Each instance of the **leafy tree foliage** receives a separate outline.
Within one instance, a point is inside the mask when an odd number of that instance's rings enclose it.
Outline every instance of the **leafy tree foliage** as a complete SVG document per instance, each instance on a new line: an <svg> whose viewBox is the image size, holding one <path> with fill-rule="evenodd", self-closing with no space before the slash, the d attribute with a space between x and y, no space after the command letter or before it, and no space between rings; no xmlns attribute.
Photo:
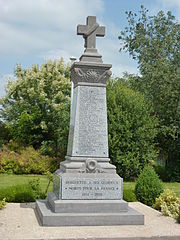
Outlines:
<svg viewBox="0 0 180 240"><path fill-rule="evenodd" d="M152 160L156 159L156 153L154 141L157 132L156 130L157 120L152 116L150 116L149 106L147 102L144 98L142 94L129 88L125 82L121 79L112 79L108 82L107 89L108 119L109 145L110 156L112 163L116 165L117 171L123 178L128 179L132 179L138 176L141 170L148 163Z"/></svg>
<svg viewBox="0 0 180 240"><path fill-rule="evenodd" d="M127 12L128 26L121 33L120 39L123 47L120 49L128 51L133 58L137 60L141 76L129 76L130 82L132 87L144 93L147 98L151 101L155 112L159 119L160 124L159 125L158 141L161 151L161 155L166 162L166 175L168 180L175 180L180 181L180 154L180 24L176 21L174 16L169 11L166 15L162 10L155 16L149 16L148 11L141 5L140 17L135 13Z"/></svg>
<svg viewBox="0 0 180 240"><path fill-rule="evenodd" d="M13 139L24 145L32 145L36 148L39 148L42 144L42 151L49 151L46 149L50 148L53 155L57 154L59 151L63 156L66 150L69 121L70 94L69 66L64 64L63 59L59 61L50 61L42 65L40 69L38 65L34 65L31 69L22 69L22 66L17 65L15 72L17 79L16 81L9 81L6 91L6 96L1 101L1 108L0 115L6 124L7 128L8 128Z"/></svg>
<svg viewBox="0 0 180 240"><path fill-rule="evenodd" d="M1 121L0 122L0 149L4 143L7 143L10 138L10 135L8 129L6 128L6 124Z"/></svg>

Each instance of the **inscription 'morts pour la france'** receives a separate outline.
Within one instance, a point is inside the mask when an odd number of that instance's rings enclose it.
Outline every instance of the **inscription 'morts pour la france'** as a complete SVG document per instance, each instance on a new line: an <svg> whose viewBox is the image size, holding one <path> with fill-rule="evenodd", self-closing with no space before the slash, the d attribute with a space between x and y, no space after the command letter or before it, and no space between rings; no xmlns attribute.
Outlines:
<svg viewBox="0 0 180 240"><path fill-rule="evenodd" d="M69 177L64 177L62 180L62 199L118 199L122 197L121 194L121 179L116 177L112 178L108 178L108 176L107 175L101 178L98 177L98 176L94 176L90 175L85 178L81 176L76 176L76 178L68 176Z"/></svg>

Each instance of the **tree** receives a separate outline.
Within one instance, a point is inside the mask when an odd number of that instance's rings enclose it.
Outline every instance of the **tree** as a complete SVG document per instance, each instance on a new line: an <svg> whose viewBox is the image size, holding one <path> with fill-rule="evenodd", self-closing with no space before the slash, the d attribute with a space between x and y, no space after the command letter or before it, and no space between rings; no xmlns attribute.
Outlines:
<svg viewBox="0 0 180 240"><path fill-rule="evenodd" d="M1 120L0 123L0 149L3 144L8 142L10 138L10 135L8 129L6 127L5 122L4 124Z"/></svg>
<svg viewBox="0 0 180 240"><path fill-rule="evenodd" d="M150 111L148 102L145 99L142 94L128 87L126 83L123 79L110 79L107 85L108 126L109 140L109 144L110 158L112 163L116 165L118 174L124 178L129 180L133 179L137 177L144 166L153 160L156 160L157 154L154 141L157 132L156 128L157 122L156 118L150 115Z"/></svg>
<svg viewBox="0 0 180 240"><path fill-rule="evenodd" d="M128 26L121 33L120 39L122 46L121 50L125 50L129 52L133 59L137 60L141 76L130 76L130 83L133 88L143 92L146 97L151 101L156 115L158 116L160 124L159 125L158 141L161 154L165 160L166 166L166 175L168 179L180 181L180 154L180 24L176 21L174 16L168 11L166 16L162 10L155 16L149 16L148 11L141 5L140 17L135 13L127 12Z"/></svg>
<svg viewBox="0 0 180 240"><path fill-rule="evenodd" d="M9 81L6 91L6 96L1 99L1 106L0 115L10 132L13 139L24 145L32 145L36 148L41 148L42 151L47 151L50 147L50 151L57 155L58 152L63 155L65 154L67 141L69 122L70 94L69 66L64 64L63 59L59 61L50 61L42 65L40 69L38 65L33 65L31 69L22 69L22 66L17 65L15 72L17 79L16 81Z"/></svg>

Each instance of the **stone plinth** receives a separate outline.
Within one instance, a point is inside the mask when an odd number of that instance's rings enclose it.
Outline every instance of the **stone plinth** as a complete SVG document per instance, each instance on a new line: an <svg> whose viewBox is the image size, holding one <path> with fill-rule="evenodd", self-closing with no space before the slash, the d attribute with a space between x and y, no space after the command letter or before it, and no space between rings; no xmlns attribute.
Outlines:
<svg viewBox="0 0 180 240"><path fill-rule="evenodd" d="M123 199L123 179L116 174L116 167L110 163L108 148L107 112L106 99L106 82L111 74L111 64L104 64L99 53L95 47L95 40L96 36L104 36L105 32L105 28L96 23L96 17L87 17L87 25L78 25L78 34L83 36L85 40L85 50L79 61L74 63L71 68L71 81L73 84L71 99L71 111L69 135L67 153L66 159L60 164L60 168L55 172L54 177L53 192L48 194L48 199L44 201L37 201L37 213L42 224L48 226L107 225L127 225L144 224L144 216L136 211L128 207L128 204Z"/></svg>
<svg viewBox="0 0 180 240"><path fill-rule="evenodd" d="M39 218L43 226L104 226L109 225L107 226L114 225L144 225L144 216L135 210L129 207L127 211L121 211L121 207L115 208L120 212L113 212L115 211L108 212L104 211L96 212L91 212L91 209L93 209L91 201L86 202L85 200L81 200L80 204L86 206L86 212L72 212L72 211L76 205L76 202L68 203L65 207L64 212L53 212L50 206L52 205L47 204L47 201L43 200L38 200L36 210ZM104 205L104 202L98 202L100 204L96 206L97 210L100 209L110 209L113 202L109 202L109 204ZM119 206L122 204L119 202ZM68 210L71 209L71 212Z"/></svg>
<svg viewBox="0 0 180 240"><path fill-rule="evenodd" d="M111 199L113 200L122 199L122 178L120 178L117 174L95 173L64 173L60 172L55 175L54 182L54 187L53 191L59 199L66 200L64 199L85 200L87 199L92 200L98 199L100 200L104 199L108 200Z"/></svg>

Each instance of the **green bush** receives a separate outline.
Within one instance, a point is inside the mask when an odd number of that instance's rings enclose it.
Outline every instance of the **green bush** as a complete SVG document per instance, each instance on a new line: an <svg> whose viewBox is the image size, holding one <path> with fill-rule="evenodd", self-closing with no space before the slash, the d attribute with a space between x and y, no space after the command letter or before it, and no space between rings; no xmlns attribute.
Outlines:
<svg viewBox="0 0 180 240"><path fill-rule="evenodd" d="M51 172L55 171L57 166L56 165L55 159L48 156L43 156L37 151L32 147L23 148L18 151L20 152L16 152L11 150L6 146L2 146L4 147L0 150L0 173L4 173L25 174L44 174L48 171L52 171Z"/></svg>
<svg viewBox="0 0 180 240"><path fill-rule="evenodd" d="M109 148L110 158L112 162L116 166L118 174L127 180L133 180L137 177L144 166L151 161L156 159L157 155L155 148L154 140L157 132L156 129L157 120L150 113L149 106L148 102L144 99L143 95L136 91L129 88L126 82L121 79L111 79L107 85L107 102L108 128Z"/></svg>
<svg viewBox="0 0 180 240"><path fill-rule="evenodd" d="M143 170L138 179L135 186L135 193L137 200L147 205L151 206L154 204L155 200L163 191L163 187L161 182L158 176L155 172L153 168L150 166L146 166Z"/></svg>
<svg viewBox="0 0 180 240"><path fill-rule="evenodd" d="M153 206L156 209L161 211L163 215L172 217L176 219L178 219L179 213L180 198L178 198L174 192L168 189L166 189L156 200Z"/></svg>
<svg viewBox="0 0 180 240"><path fill-rule="evenodd" d="M123 192L123 199L128 202L133 202L137 201L136 196L133 190L131 189L124 189Z"/></svg>
<svg viewBox="0 0 180 240"><path fill-rule="evenodd" d="M28 202L33 202L37 199L42 198L40 199L44 199L46 196L42 191L39 184L39 180L36 179L29 182L29 184L25 184L12 186L5 188L0 189L0 200L3 200L5 197L7 202L21 202L19 203Z"/></svg>
<svg viewBox="0 0 180 240"><path fill-rule="evenodd" d="M0 210L4 208L6 205L6 198L2 198L4 199L0 200Z"/></svg>

